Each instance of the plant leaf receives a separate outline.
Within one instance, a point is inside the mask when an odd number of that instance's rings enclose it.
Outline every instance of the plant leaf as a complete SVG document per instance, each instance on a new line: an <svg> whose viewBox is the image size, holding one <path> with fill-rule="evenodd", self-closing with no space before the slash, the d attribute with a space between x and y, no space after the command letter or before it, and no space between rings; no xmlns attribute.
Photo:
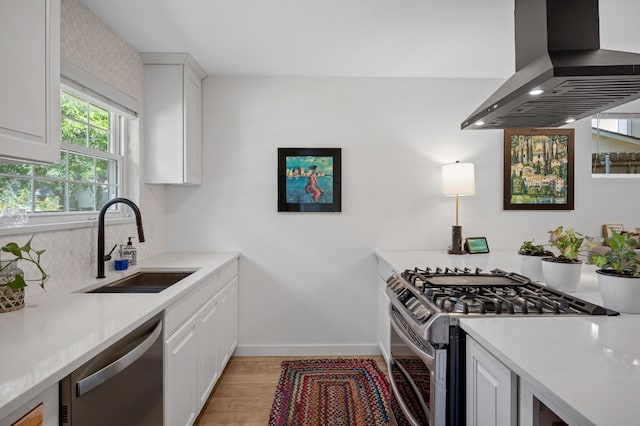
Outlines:
<svg viewBox="0 0 640 426"><path fill-rule="evenodd" d="M21 258L22 257L21 253L20 248L15 242L11 242L2 247L2 251L10 253L17 257Z"/></svg>
<svg viewBox="0 0 640 426"><path fill-rule="evenodd" d="M21 275L16 275L13 281L9 283L9 287L15 290L23 288L27 286L27 285L24 279Z"/></svg>
<svg viewBox="0 0 640 426"><path fill-rule="evenodd" d="M21 246L21 250L26 253L30 252L31 251L31 247L30 245L33 239L33 235L22 248Z"/></svg>
<svg viewBox="0 0 640 426"><path fill-rule="evenodd" d="M597 266L597 267L602 268L607 264L609 263L607 257L600 255L596 255L592 256L592 263Z"/></svg>

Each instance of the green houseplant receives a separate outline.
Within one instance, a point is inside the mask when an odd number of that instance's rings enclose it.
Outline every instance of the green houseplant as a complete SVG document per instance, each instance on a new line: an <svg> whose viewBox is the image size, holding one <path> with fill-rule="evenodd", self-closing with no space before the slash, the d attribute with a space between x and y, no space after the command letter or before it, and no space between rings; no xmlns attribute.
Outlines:
<svg viewBox="0 0 640 426"><path fill-rule="evenodd" d="M566 229L562 226L558 226L555 230L549 232L549 244L559 252L559 256L546 257L542 259L542 270L545 283L550 287L566 292L575 292L580 279L583 262L578 259L578 255L583 246L585 238L583 234L576 232L573 228Z"/></svg>
<svg viewBox="0 0 640 426"><path fill-rule="evenodd" d="M37 282L43 290L49 276L40 264L41 257L45 250L36 250L31 245L33 238L32 236L27 243L21 246L15 242L9 242L0 248L0 256L8 254L12 257L9 259L0 259L0 312L7 312L17 310L24 307L24 289L28 282ZM25 279L23 271L17 267L18 265L25 262L34 266L40 275L38 279Z"/></svg>
<svg viewBox="0 0 640 426"><path fill-rule="evenodd" d="M603 255L592 255L592 263L601 269L596 270L599 288L603 303L607 307L626 313L640 313L640 258L635 251L638 243L630 233L619 234L613 230L611 237L607 238L606 243L610 248L608 252Z"/></svg>
<svg viewBox="0 0 640 426"><path fill-rule="evenodd" d="M525 240L519 248L518 253L520 256L520 266L521 274L535 281L543 281L542 267L542 263L541 261L543 257L553 257L553 253L549 251L542 245L534 244L533 240Z"/></svg>
<svg viewBox="0 0 640 426"><path fill-rule="evenodd" d="M554 230L549 232L550 235L549 240L550 245L555 248L560 252L559 256L554 258L556 262L569 263L582 263L578 259L578 255L583 245L585 237L571 228L565 230L563 226L559 226Z"/></svg>
<svg viewBox="0 0 640 426"><path fill-rule="evenodd" d="M630 277L640 277L640 259L636 254L635 249L638 243L630 233L618 233L612 229L612 236L605 240L606 244L610 247L609 251L603 255L592 255L592 263L598 267L602 273L612 274Z"/></svg>
<svg viewBox="0 0 640 426"><path fill-rule="evenodd" d="M533 240L527 240L523 242L518 251L518 255L531 256L535 256L539 257L543 256L547 257L549 256L553 256L553 253L546 249L545 249L544 245L538 245L534 244Z"/></svg>

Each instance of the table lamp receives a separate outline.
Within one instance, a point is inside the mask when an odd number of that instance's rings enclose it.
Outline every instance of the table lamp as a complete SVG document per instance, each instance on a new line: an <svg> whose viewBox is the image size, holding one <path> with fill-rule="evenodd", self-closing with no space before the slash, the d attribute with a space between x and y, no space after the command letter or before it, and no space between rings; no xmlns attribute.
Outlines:
<svg viewBox="0 0 640 426"><path fill-rule="evenodd" d="M456 163L448 164L442 166L442 174L443 192L445 196L456 196L456 219L455 224L452 228L452 244L448 251L449 254L464 254L462 243L462 228L459 224L459 204L458 197L463 196L474 195L475 191L474 163L461 163L457 160Z"/></svg>

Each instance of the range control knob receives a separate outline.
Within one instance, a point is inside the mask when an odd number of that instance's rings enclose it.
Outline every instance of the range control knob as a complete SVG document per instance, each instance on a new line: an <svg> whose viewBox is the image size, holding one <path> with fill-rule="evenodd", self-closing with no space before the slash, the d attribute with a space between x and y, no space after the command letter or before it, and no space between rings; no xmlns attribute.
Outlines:
<svg viewBox="0 0 640 426"><path fill-rule="evenodd" d="M406 288L401 290L398 294L398 300L403 304L406 306L407 302L411 299L414 298L413 294Z"/></svg>
<svg viewBox="0 0 640 426"><path fill-rule="evenodd" d="M387 280L387 283L388 287L392 289L395 293L399 293L403 288L403 284L401 280L397 277L393 276Z"/></svg>
<svg viewBox="0 0 640 426"><path fill-rule="evenodd" d="M405 300L404 304L409 310L411 310L419 303L417 299L415 297L412 296L409 298Z"/></svg>
<svg viewBox="0 0 640 426"><path fill-rule="evenodd" d="M427 319L429 314L429 313L428 309L422 304L416 308L413 312L416 317L418 320L423 321Z"/></svg>

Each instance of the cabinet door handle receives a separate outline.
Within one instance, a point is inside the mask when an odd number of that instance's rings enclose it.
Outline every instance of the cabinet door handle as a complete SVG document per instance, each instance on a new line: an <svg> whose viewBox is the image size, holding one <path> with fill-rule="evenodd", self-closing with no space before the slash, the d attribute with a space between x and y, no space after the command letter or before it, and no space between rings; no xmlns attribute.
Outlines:
<svg viewBox="0 0 640 426"><path fill-rule="evenodd" d="M156 326L139 345L118 359L107 366L93 373L87 377L81 380L76 383L76 392L78 397L82 396L114 376L129 366L140 358L154 343L162 332L162 320Z"/></svg>

